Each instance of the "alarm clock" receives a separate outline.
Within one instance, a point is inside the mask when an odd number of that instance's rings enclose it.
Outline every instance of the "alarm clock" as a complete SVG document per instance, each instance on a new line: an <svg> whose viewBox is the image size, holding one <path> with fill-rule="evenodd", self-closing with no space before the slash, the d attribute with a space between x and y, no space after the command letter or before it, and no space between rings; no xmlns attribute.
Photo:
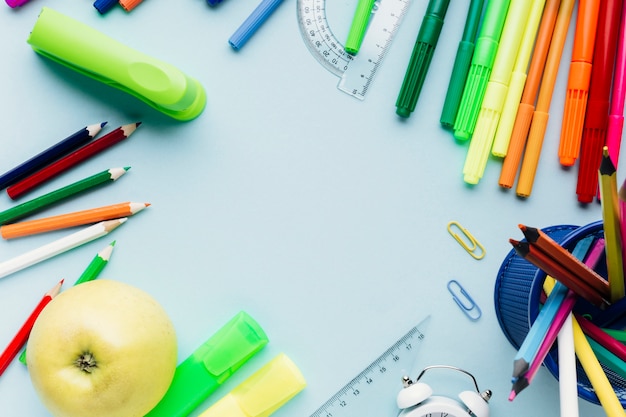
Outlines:
<svg viewBox="0 0 626 417"><path fill-rule="evenodd" d="M423 369L414 382L407 376L402 377L403 388L397 395L397 404L401 411L398 417L489 417L489 407L488 402L492 394L490 390L480 392L476 380L472 374L460 368L444 365L433 365ZM463 391L458 395L459 400L439 395L433 395L432 387L422 382L418 382L426 372L432 369L446 369L463 373L471 378L475 387L475 391Z"/></svg>

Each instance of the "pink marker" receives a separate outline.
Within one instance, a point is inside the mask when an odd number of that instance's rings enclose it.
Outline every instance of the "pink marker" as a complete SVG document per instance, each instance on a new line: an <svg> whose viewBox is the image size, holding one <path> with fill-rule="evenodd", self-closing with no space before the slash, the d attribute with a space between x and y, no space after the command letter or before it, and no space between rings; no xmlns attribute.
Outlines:
<svg viewBox="0 0 626 417"><path fill-rule="evenodd" d="M6 0L7 5L13 8L22 6L28 2L30 0Z"/></svg>
<svg viewBox="0 0 626 417"><path fill-rule="evenodd" d="M617 167L619 156L624 119L624 106L626 89L626 7L622 7L621 20L619 31L614 78L612 89L610 111L608 121L606 142L613 164Z"/></svg>

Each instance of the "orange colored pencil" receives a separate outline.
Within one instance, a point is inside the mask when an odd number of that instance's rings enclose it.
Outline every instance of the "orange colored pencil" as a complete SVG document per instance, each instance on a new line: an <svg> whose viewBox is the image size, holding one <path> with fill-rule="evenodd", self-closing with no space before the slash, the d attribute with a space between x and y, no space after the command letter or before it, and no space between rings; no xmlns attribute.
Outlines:
<svg viewBox="0 0 626 417"><path fill-rule="evenodd" d="M108 220L130 216L142 210L150 205L149 203L124 202L116 204L74 212L65 214L4 225L0 227L0 233L4 239L8 239L41 233Z"/></svg>
<svg viewBox="0 0 626 417"><path fill-rule="evenodd" d="M499 180L499 185L504 188L512 188L518 170L528 134L538 92L552 38L561 0L548 0L545 6L542 18L538 32L531 62L528 70L528 74L512 130L507 154L504 159Z"/></svg>

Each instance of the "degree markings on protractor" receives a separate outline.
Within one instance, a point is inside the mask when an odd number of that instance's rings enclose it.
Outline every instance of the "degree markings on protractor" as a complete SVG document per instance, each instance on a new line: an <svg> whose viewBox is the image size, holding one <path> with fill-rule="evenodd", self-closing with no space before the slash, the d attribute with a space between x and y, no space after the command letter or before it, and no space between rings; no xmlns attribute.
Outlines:
<svg viewBox="0 0 626 417"><path fill-rule="evenodd" d="M335 36L330 28L326 14L326 0L297 0L297 9L298 23L305 43L317 61L332 73L340 77L339 89L354 97L363 100L376 72L392 41L408 8L410 0L377 0L373 10L373 14L361 47L356 57L347 53L343 45Z"/></svg>
<svg viewBox="0 0 626 417"><path fill-rule="evenodd" d="M363 416L392 417L397 415L399 411L396 404L396 395L402 387L402 376L409 375L415 362L417 349L425 337L424 329L431 316L427 316L416 326L411 329L354 378L337 392L309 417L348 417Z"/></svg>

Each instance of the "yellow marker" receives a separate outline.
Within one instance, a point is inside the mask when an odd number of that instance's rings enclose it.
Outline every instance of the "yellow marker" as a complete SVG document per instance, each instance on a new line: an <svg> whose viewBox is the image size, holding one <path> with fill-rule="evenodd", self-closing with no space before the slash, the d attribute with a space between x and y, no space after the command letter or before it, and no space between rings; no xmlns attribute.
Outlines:
<svg viewBox="0 0 626 417"><path fill-rule="evenodd" d="M617 193L616 170L608 153L608 147L604 145L602 158L599 170L599 185L601 200L604 235L608 277L611 301L616 302L625 296L625 290L622 253L622 241L620 225L620 214L618 197Z"/></svg>
<svg viewBox="0 0 626 417"><path fill-rule="evenodd" d="M531 7L535 1L521 0L512 0L509 7L503 29L502 34L494 62L494 67L487 85L468 151L463 171L464 181L470 184L477 184L482 177L488 160L499 119L499 115L504 105L509 83Z"/></svg>
<svg viewBox="0 0 626 417"><path fill-rule="evenodd" d="M583 368L594 390L607 417L624 417L625 413L618 398L605 373L594 353L576 319L572 317L572 323L574 335L574 339L575 353Z"/></svg>
<svg viewBox="0 0 626 417"><path fill-rule="evenodd" d="M506 156L516 117L519 105L526 82L528 67L535 43L546 0L534 0L529 15L511 77L499 122L497 127L493 144L491 151L494 156L502 158Z"/></svg>
<svg viewBox="0 0 626 417"><path fill-rule="evenodd" d="M199 417L268 417L276 411L302 390L306 385L306 381L296 366L286 355L281 353L209 408L199 415Z"/></svg>

